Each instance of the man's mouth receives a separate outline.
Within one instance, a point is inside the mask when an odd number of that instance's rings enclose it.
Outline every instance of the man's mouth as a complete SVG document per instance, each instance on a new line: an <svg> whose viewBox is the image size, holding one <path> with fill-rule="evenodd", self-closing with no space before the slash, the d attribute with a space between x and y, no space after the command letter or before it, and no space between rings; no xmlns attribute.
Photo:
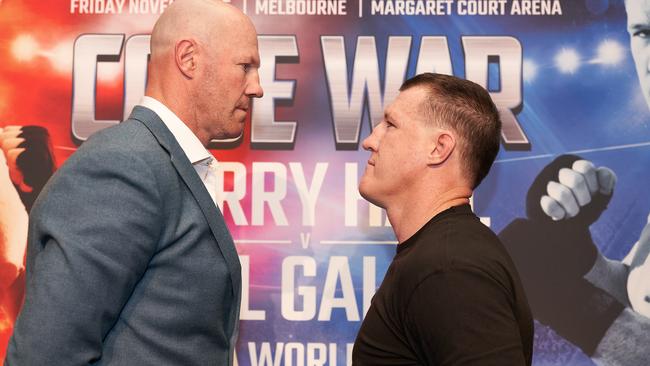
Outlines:
<svg viewBox="0 0 650 366"><path fill-rule="evenodd" d="M242 110L246 112L250 109L250 100L247 99L247 98L243 98L245 99L240 100L240 103L236 105L236 109L238 109Z"/></svg>

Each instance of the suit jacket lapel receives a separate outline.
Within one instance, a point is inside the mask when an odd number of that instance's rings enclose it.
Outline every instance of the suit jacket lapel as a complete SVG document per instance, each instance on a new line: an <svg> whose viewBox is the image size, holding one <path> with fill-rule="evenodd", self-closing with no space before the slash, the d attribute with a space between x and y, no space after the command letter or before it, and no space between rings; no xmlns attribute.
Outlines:
<svg viewBox="0 0 650 366"><path fill-rule="evenodd" d="M169 152L172 163L185 183L189 188L206 219L229 269L236 302L236 314L239 315L239 301L241 290L241 267L233 240L226 226L221 212L213 201L192 165L174 137L157 115L147 108L136 106L130 117L143 123L152 133L163 147Z"/></svg>

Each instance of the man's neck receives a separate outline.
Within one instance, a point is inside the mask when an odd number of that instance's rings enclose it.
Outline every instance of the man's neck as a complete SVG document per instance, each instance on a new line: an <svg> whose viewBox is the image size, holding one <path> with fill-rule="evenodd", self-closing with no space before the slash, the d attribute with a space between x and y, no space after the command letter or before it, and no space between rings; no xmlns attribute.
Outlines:
<svg viewBox="0 0 650 366"><path fill-rule="evenodd" d="M455 187L437 194L429 195L436 198L430 201L420 199L409 202L404 202L396 207L387 207L387 214L399 243L402 243L413 235L429 221L438 214L452 207L470 203L469 199L472 194L472 190L467 187Z"/></svg>
<svg viewBox="0 0 650 366"><path fill-rule="evenodd" d="M145 96L152 97L164 105L178 117L196 136L204 147L207 147L211 139L201 131L197 126L196 117L190 109L189 111L183 106L190 105L184 101L184 95L177 93L175 89L171 88L167 88L167 90L173 90L171 95L162 92L162 88L150 88L145 91Z"/></svg>

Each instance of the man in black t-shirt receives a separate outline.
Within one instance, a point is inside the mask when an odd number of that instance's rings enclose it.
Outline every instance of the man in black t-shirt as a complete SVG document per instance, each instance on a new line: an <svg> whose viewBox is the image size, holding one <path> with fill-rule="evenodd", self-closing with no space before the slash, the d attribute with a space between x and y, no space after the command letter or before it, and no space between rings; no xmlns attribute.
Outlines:
<svg viewBox="0 0 650 366"><path fill-rule="evenodd" d="M353 365L530 365L532 361L533 323L530 310L519 277L511 260L497 236L481 223L468 206L473 190L487 174L498 152L501 126L498 112L487 91L475 83L450 76L426 73L408 80L401 86L399 96L386 109L384 118L362 144L371 154L359 188L364 198L385 209L399 242L396 254L364 320L354 346Z"/></svg>

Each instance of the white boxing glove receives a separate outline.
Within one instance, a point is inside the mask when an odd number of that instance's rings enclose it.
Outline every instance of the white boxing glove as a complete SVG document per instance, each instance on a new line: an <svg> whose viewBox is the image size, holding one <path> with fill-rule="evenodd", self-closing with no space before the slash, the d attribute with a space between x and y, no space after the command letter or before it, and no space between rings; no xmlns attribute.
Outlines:
<svg viewBox="0 0 650 366"><path fill-rule="evenodd" d="M554 181L550 181L547 185L547 195L543 195L540 200L540 204L543 211L550 217L556 221L577 216L580 211L580 208L590 203L594 194L599 193L607 195L611 195L615 186L617 178L614 172L610 169L606 167L596 167L592 162L585 160L578 160L573 163L572 168L562 168L558 173L558 182Z"/></svg>

